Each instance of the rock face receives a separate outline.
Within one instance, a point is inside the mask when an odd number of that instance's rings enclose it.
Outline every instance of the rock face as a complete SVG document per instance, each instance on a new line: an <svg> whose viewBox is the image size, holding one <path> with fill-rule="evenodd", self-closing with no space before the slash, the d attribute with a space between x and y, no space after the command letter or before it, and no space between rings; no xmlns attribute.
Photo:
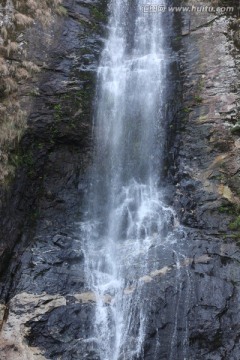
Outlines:
<svg viewBox="0 0 240 360"><path fill-rule="evenodd" d="M0 270L4 270L4 260L10 256L13 246L21 239L23 223L28 222L28 227L33 227L36 219L40 216L40 208L59 208L60 214L65 209L65 200L61 197L68 196L66 191L60 195L64 187L76 189L77 197L82 192L78 190L78 184L86 166L89 161L89 151L91 147L91 111L92 93L94 93L94 79L97 61L102 44L101 35L104 29L95 16L101 14L101 8L105 8L104 2L98 4L98 10L95 3L85 5L81 2L66 2L65 6L68 16L57 18L53 27L45 29L36 26L28 30L24 35L30 49L32 58L40 63L44 69L35 85L35 91L32 97L32 110L28 120L28 129L23 138L18 153L12 155L20 166L15 179L8 191L1 187L1 233L0 250L3 261L0 266ZM70 191L73 202L77 204L76 194ZM55 179L62 178L57 183L58 188L54 188ZM71 208L73 204L69 198L67 207ZM85 186L81 183L79 190ZM47 41L49 36L52 41Z"/></svg>
<svg viewBox="0 0 240 360"><path fill-rule="evenodd" d="M240 359L240 315L239 311L240 291L239 285L240 269L238 208L239 202L239 154L240 148L238 135L239 105L238 79L239 75L238 20L230 15L192 14L175 14L173 24L175 35L170 38L174 59L170 68L169 103L169 134L166 146L169 156L165 158L169 170L166 176L168 202L176 209L184 229L171 253L162 254L162 248L157 245L152 248L151 258L163 258L162 267L142 278L142 294L151 305L146 331L146 341L141 359L207 360ZM21 163L15 180L5 199L1 215L1 260L0 349L2 359L80 359L97 360L96 344L83 341L87 334L91 334L95 297L85 286L83 266L84 258L77 223L81 216L81 206L86 185L85 173L91 160L92 147L91 138L91 113L96 69L102 45L107 1L75 1L65 0L67 15L56 23L49 35L55 36L54 47L46 47L42 34L36 26L24 34L31 44L32 56L45 63L44 70L39 77L28 123L29 127L21 143ZM177 259L173 254L177 252L185 255ZM135 289L125 289L126 296ZM37 40L41 41L41 47L36 47ZM106 297L106 303L112 300Z"/></svg>
<svg viewBox="0 0 240 360"><path fill-rule="evenodd" d="M1 357L15 359L45 359L45 344L41 350L28 346L35 341L28 324L56 310L56 317L74 319L73 327L81 327L81 318L87 318L90 325L90 315L93 310L92 301L86 301L86 296L76 295L77 301L72 295L84 293L83 258L80 241L75 232L75 222L80 219L82 198L85 186L84 174L91 159L92 144L91 140L92 124L91 104L93 100L96 67L102 44L106 6L104 1L89 2L79 1L65 1L64 5L67 12L65 16L57 19L53 27L44 33L37 26L28 30L24 35L32 51L32 56L45 65L39 77L28 122L28 129L21 142L19 170L11 187L5 195L1 212L1 263L0 268L2 275L0 288L2 304L0 314L0 321L2 328L1 345ZM59 341L53 337L51 341L55 346L48 346L52 353L49 357L57 357L59 353L66 354L64 358L70 358L70 350L59 346ZM47 36L54 37L54 45L50 46L47 42ZM73 341L77 341L78 330L72 331ZM30 338L27 346L26 338ZM85 305L81 306L81 300Z"/></svg>
<svg viewBox="0 0 240 360"><path fill-rule="evenodd" d="M233 130L239 116L239 94L238 90L239 72L239 50L233 45L235 17L205 13L199 14L183 15L182 48L179 53L182 65L183 90L183 115L177 137L180 145L177 158L176 189L175 203L182 223L186 226L189 252L194 257L204 253L212 257L208 263L196 265L193 261L190 272L191 286L188 314L189 324L189 359L237 359L240 353L239 342L239 248L238 243L239 235L236 220L239 215L239 165L238 134ZM190 30L185 31L185 24L189 24L191 16ZM236 1L233 6L237 7Z"/></svg>

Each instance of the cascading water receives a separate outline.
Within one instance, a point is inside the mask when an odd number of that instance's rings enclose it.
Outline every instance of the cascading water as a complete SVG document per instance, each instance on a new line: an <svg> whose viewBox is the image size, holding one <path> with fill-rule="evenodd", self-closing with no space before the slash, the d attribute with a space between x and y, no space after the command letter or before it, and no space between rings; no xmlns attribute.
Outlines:
<svg viewBox="0 0 240 360"><path fill-rule="evenodd" d="M157 244L163 247L175 241L174 233L177 223L173 211L164 204L159 182L162 170L165 133L165 91L166 57L164 51L162 14L143 14L142 7L145 1L112 0L110 6L109 35L103 51L98 71L95 124L95 154L93 168L90 175L90 186L85 220L81 224L81 233L84 240L85 270L87 286L96 296L96 308L92 338L86 341L95 341L99 360L143 359L145 332L147 321L148 305L144 293L144 287L154 276L154 272L159 266L159 258L150 255L150 250ZM158 349L161 339L156 342L156 353L151 359L158 358ZM164 5L163 1L155 0L154 4ZM173 336L170 342L175 342L174 338L175 324L172 331Z"/></svg>

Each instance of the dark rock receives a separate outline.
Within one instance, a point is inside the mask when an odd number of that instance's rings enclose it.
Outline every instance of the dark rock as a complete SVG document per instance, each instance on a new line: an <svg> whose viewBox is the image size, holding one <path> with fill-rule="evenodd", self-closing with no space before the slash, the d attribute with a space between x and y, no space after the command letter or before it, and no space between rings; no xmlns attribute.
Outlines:
<svg viewBox="0 0 240 360"><path fill-rule="evenodd" d="M0 251L1 259L0 269L2 273L0 288L1 302L9 305L9 313L4 309L3 343L9 326L14 333L13 340L19 337L24 344L27 340L29 352L34 346L45 358L66 360L75 359L100 360L95 339L85 341L93 335L94 302L90 295L86 302L77 299L77 294L88 294L84 277L84 257L78 223L82 216L83 196L87 186L85 174L91 161L92 145L91 131L92 103L95 85L95 75L105 29L103 21L95 20L91 10L94 5L106 13L106 1L66 1L64 3L68 11L68 16L57 20L55 45L48 49L38 28L30 29L25 36L31 45L33 56L41 62L46 61L45 68L39 78L39 93L34 100L33 108L29 120L29 128L20 145L25 162L19 169L9 193L2 198ZM228 47L231 41L225 35L230 20L226 17L213 19L211 14L192 15L192 32L182 36L183 23L189 24L188 15L175 14L173 20L174 31L181 37L181 42L171 41L173 49L177 54L167 49L171 63L168 70L168 86L166 106L168 132L164 146L166 171L161 176L161 184L167 183L165 194L166 203L173 205L182 226L177 230L172 220L172 242L170 247L162 246L161 241L170 232L165 228L148 253L157 275L148 275L151 281L144 283L141 292L144 305L148 310L146 324L146 335L142 354L133 359L165 360L202 359L216 360L240 358L240 321L238 307L240 299L240 258L239 249L228 226L232 216L220 213L219 208L228 201L219 190L223 184L215 177L224 171L223 160L234 157L232 164L238 163L237 153L229 126L224 125L230 116L229 122L234 122L233 105L237 100L234 82L237 77L237 63ZM125 359L135 346L140 322L139 301L133 304L135 326L119 359ZM237 197L238 183L238 167L226 181ZM22 355L20 344L9 342L2 350L1 354L8 354L9 349L16 352L19 359ZM211 56L209 56L209 43L213 43ZM35 46L38 38L42 46ZM169 24L168 13L165 20ZM7 357L12 359L13 352Z"/></svg>

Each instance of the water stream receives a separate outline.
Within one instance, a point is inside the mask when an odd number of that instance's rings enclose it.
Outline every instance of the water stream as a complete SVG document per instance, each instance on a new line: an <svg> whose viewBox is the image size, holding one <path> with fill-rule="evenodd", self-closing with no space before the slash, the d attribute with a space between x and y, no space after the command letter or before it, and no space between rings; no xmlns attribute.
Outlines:
<svg viewBox="0 0 240 360"><path fill-rule="evenodd" d="M94 323L94 332L91 339L96 342L99 360L123 360L144 359L144 345L150 300L146 294L145 285L154 278L154 270L161 268L161 261L151 251L156 245L161 246L163 255L176 241L176 231L178 224L173 210L164 204L161 182L166 125L165 112L165 100L167 57L165 53L163 18L162 14L144 14L142 10L145 1L112 0L110 6L109 32L102 55L98 71L95 119L94 123L95 149L94 162L89 181L90 189L88 194L85 219L81 224L81 233L84 240L85 268L88 289L96 295L96 307ZM175 323L172 330L172 337L169 341L173 349L178 325ZM180 264L181 258L178 253L175 260L178 276L180 276ZM156 354L151 357L157 359L161 341L160 337L156 342ZM164 5L164 1L155 0L154 4ZM176 288L182 287L176 278Z"/></svg>

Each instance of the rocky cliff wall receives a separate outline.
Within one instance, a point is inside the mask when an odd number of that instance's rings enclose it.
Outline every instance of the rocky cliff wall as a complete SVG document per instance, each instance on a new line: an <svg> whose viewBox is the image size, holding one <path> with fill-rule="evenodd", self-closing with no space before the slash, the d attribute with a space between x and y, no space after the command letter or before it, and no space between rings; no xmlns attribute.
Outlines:
<svg viewBox="0 0 240 360"><path fill-rule="evenodd" d="M26 277L23 281L27 298L30 293L40 294L47 292L57 298L62 293L66 294L70 286L77 293L83 285L81 268L82 264L81 247L75 233L74 222L80 218L82 196L84 189L84 172L91 161L92 139L92 103L95 90L95 75L99 56L103 42L102 37L105 30L104 23L106 19L106 3L102 1L68 1L62 2L60 14L56 14L52 23L47 27L38 22L32 24L22 34L24 40L28 45L28 55L41 69L34 83L34 87L30 87L31 94L27 93L27 100L30 104L27 125L18 146L8 153L14 160L15 174L6 186L6 181L1 188L1 261L0 266L1 276L1 325L8 317L8 304L10 299L20 291L15 288L25 272ZM1 340L1 357L15 359L42 358L41 352L25 345L27 332L20 334L23 323L21 318L13 333L3 329ZM37 267L37 272L33 280L31 271ZM51 351L62 351L57 344ZM32 258L37 244L36 259ZM47 259L44 254L52 254ZM63 250L54 254L56 249ZM40 264L37 258L41 256ZM35 315L28 318L33 319Z"/></svg>
<svg viewBox="0 0 240 360"><path fill-rule="evenodd" d="M84 336L91 331L95 297L85 286L83 268L83 256L76 223L81 216L81 205L85 184L84 174L91 160L91 102L93 97L95 73L102 42L106 17L106 3L99 1L66 1L62 4L66 10L64 17L57 18L49 33L55 40L46 48L45 37L38 27L32 26L24 35L31 45L32 54L45 63L36 83L28 123L28 128L22 140L19 155L18 171L3 205L1 246L3 255L1 265L2 272L0 316L2 327L0 342L1 355L3 359L82 359L84 354L87 359L98 359L95 344L84 342ZM224 359L238 360L240 355L239 340L239 297L240 262L239 249L239 129L239 27L238 14L216 14L203 13L175 14L172 23L175 33L169 37L173 60L169 73L171 81L169 85L169 133L166 149L170 149L167 160L166 183L170 184L167 194L168 202L174 206L184 229L178 250L187 256L176 268L176 261L170 253L164 257L163 267L145 277L145 295L153 304L147 330L144 358L153 360L156 337L161 338L161 350L157 359L199 359L217 360ZM163 256L161 248L156 246L150 255L154 257ZM184 5L192 5L197 3L184 1ZM42 47L35 45L38 39ZM176 328L175 338L172 330ZM211 4L205 1L202 5Z"/></svg>
<svg viewBox="0 0 240 360"><path fill-rule="evenodd" d="M182 32L178 37L183 46L179 53L182 65L183 93L183 115L177 137L180 145L177 158L176 191L175 203L182 222L186 226L190 257L196 258L206 253L210 260L203 264L192 263L190 272L191 282L191 300L189 304L189 359L237 359L240 353L239 342L239 202L240 157L239 140L239 19L238 2L204 2L199 4L206 6L234 6L234 12L230 14L222 13L195 13L182 15ZM196 2L188 1L186 5L196 5Z"/></svg>

